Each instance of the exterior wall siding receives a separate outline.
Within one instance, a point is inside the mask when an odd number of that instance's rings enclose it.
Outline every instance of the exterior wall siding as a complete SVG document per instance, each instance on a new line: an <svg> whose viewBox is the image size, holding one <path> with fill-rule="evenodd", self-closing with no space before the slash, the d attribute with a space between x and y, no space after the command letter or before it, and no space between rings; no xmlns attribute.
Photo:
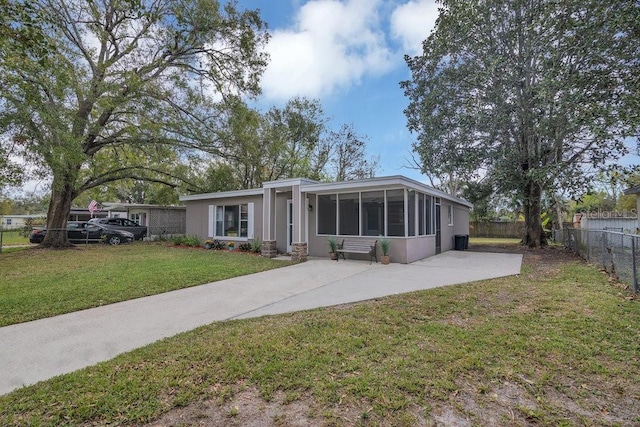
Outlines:
<svg viewBox="0 0 640 427"><path fill-rule="evenodd" d="M454 205L454 235L469 235L470 233L469 223L470 213L469 209L459 205Z"/></svg>
<svg viewBox="0 0 640 427"><path fill-rule="evenodd" d="M185 202L186 206L186 235L195 235L204 240L213 238L215 236L209 235L209 206L214 205L218 206L223 205L236 205L248 203L254 203L253 228L254 234L254 238L258 238L262 236L262 196L247 196L245 197L224 198L203 200L189 201ZM251 240L247 238L234 238L231 240Z"/></svg>
<svg viewBox="0 0 640 427"><path fill-rule="evenodd" d="M448 207L452 205L452 203L446 200L442 200L441 205L441 248L442 252L454 249L454 238L455 232L456 214L456 210L454 209L453 225L449 225L448 212Z"/></svg>

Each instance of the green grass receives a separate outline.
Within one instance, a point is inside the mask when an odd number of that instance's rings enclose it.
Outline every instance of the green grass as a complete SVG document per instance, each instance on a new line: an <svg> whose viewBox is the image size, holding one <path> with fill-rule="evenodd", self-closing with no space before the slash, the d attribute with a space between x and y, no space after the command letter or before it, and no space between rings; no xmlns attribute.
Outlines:
<svg viewBox="0 0 640 427"><path fill-rule="evenodd" d="M3 247L5 246L20 245L30 245L28 237L24 237L21 230L1 230L2 236L2 243Z"/></svg>
<svg viewBox="0 0 640 427"><path fill-rule="evenodd" d="M514 238L492 238L474 237L470 237L469 244L498 245L520 244L522 239Z"/></svg>
<svg viewBox="0 0 640 427"><path fill-rule="evenodd" d="M173 290L284 266L287 262L272 260L246 254L211 251L196 248L174 247L158 244L136 243L113 247L105 245L81 245L69 250L52 250L36 248L1 255L0 296L0 326L23 322Z"/></svg>
<svg viewBox="0 0 640 427"><path fill-rule="evenodd" d="M29 250L32 246L2 246L2 251L0 255L9 253L14 252Z"/></svg>
<svg viewBox="0 0 640 427"><path fill-rule="evenodd" d="M522 275L389 297L344 307L212 324L122 355L113 360L16 391L0 399L0 425L92 425L146 423L173 409L208 399L226 403L240 388L255 387L266 401L283 392L288 402L307 396L317 405L317 425L416 425L416 407L426 419L439 408L450 407L475 425L634 425L640 403L640 378L638 336L640 305L597 270L576 260L541 271L536 265L529 268ZM349 407L357 409L361 419L345 421L340 415ZM629 416L625 423L607 420L624 406ZM508 386L510 391L506 397L499 393Z"/></svg>

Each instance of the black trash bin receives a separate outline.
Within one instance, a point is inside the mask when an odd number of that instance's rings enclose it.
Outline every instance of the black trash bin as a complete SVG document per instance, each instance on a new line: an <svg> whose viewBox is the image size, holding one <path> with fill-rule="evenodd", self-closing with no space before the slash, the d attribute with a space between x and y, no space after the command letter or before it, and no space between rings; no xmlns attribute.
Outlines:
<svg viewBox="0 0 640 427"><path fill-rule="evenodd" d="M464 235L456 235L454 236L455 240L455 250L465 250L466 240L466 236Z"/></svg>
<svg viewBox="0 0 640 427"><path fill-rule="evenodd" d="M469 245L469 235L467 235L469 234L465 235L465 245L464 249L467 250Z"/></svg>

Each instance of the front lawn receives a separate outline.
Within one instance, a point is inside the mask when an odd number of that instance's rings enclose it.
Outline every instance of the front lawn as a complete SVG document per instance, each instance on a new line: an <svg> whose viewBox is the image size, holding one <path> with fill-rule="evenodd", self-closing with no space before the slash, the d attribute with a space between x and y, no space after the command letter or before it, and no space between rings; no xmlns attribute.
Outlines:
<svg viewBox="0 0 640 427"><path fill-rule="evenodd" d="M541 251L525 251L525 267L521 275L382 298L362 303L261 318L216 323L153 344L91 367L0 396L0 425L253 425L281 426L292 425L366 426L370 425L585 426L631 426L640 425L639 305L622 287L601 272L555 247Z"/></svg>
<svg viewBox="0 0 640 427"><path fill-rule="evenodd" d="M101 244L91 245L79 245L69 250L54 250L37 248L11 253L2 253L0 260L0 326L23 322L188 287L267 270L291 264L289 262L272 260L245 253L209 251L199 248L176 247L159 244L137 243L113 247Z"/></svg>

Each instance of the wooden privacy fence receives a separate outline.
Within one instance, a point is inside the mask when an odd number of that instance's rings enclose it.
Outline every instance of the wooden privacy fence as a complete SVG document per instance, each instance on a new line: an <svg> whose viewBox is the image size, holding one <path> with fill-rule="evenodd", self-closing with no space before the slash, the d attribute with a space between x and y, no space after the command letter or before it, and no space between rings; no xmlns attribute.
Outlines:
<svg viewBox="0 0 640 427"><path fill-rule="evenodd" d="M470 237L483 237L506 238L522 238L525 230L525 223L522 221L488 221L484 222L470 222Z"/></svg>

